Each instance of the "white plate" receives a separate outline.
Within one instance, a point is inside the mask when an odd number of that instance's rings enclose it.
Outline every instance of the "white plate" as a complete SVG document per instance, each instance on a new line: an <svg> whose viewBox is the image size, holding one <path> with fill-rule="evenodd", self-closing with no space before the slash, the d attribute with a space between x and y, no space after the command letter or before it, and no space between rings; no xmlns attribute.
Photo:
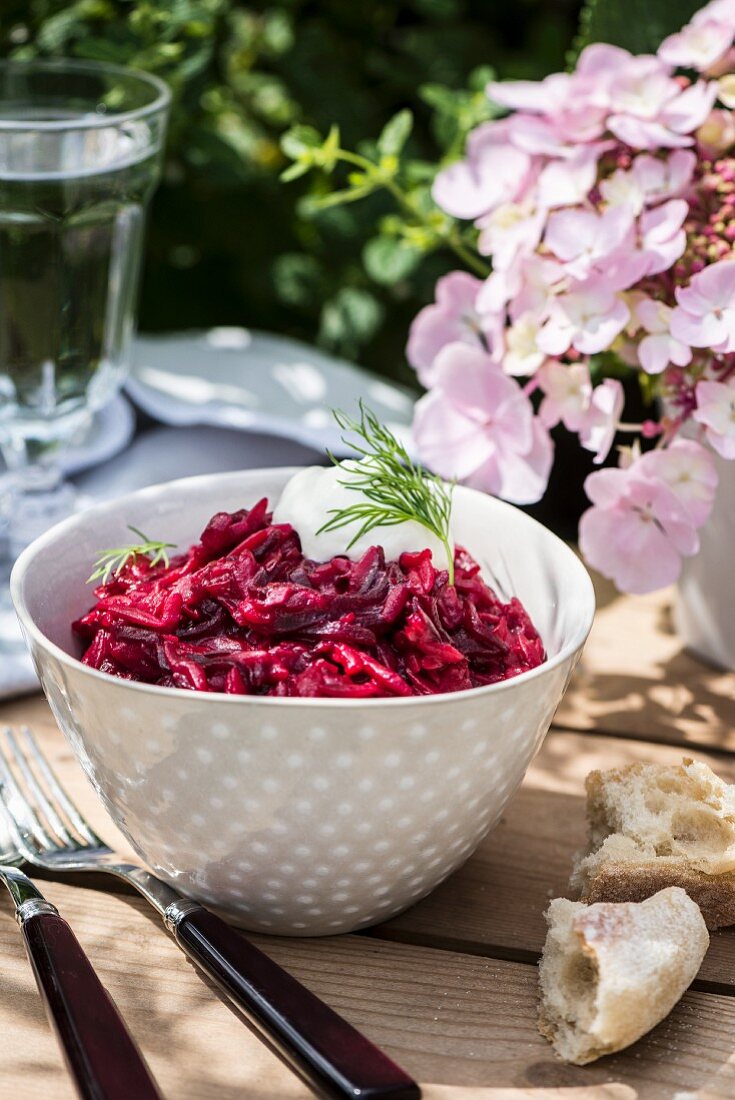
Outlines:
<svg viewBox="0 0 735 1100"><path fill-rule="evenodd" d="M149 415L170 425L205 424L271 433L322 450L326 448L345 453L330 410L337 408L354 415L361 397L382 421L405 437L412 416L414 397L407 391L368 372L298 341L242 328L220 327L206 331L137 338L133 369L126 388L133 400Z"/></svg>

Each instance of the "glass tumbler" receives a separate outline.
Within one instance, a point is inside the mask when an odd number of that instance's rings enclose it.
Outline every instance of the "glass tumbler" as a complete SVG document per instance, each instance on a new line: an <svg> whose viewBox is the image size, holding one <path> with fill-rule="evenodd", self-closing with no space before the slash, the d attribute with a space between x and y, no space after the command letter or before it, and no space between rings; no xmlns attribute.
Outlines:
<svg viewBox="0 0 735 1100"><path fill-rule="evenodd" d="M74 508L74 490L60 477L60 451L119 390L130 363L146 207L158 180L170 96L166 85L154 76L117 66L81 61L0 62L0 448L7 470L0 482L1 570L4 574L23 545Z"/></svg>

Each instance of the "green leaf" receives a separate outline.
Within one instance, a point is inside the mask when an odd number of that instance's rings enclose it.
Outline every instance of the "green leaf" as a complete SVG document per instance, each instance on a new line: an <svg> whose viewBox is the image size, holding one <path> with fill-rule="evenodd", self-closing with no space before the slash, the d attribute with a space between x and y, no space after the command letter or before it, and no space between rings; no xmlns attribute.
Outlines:
<svg viewBox="0 0 735 1100"><path fill-rule="evenodd" d="M311 308L318 304L324 290L324 274L321 266L315 257L305 253L284 253L275 260L272 269L272 277L279 300L285 304L299 308Z"/></svg>
<svg viewBox="0 0 735 1100"><path fill-rule="evenodd" d="M473 91L480 92L484 92L487 84L497 79L497 74L494 68L488 65L481 65L474 69L470 74L468 80L468 86Z"/></svg>
<svg viewBox="0 0 735 1100"><path fill-rule="evenodd" d="M297 125L288 130L282 137L280 142L281 148L285 155L295 160L312 152L322 146L323 140L316 128L304 125Z"/></svg>
<svg viewBox="0 0 735 1100"><path fill-rule="evenodd" d="M610 43L627 49L636 54L655 52L663 38L681 28L701 6L701 0L588 0L581 13L579 35L575 45L576 52L594 42Z"/></svg>
<svg viewBox="0 0 735 1100"><path fill-rule="evenodd" d="M325 210L340 205L357 201L372 193L375 187L371 184L360 187L340 190L322 195L308 196L307 203L307 208L314 211Z"/></svg>
<svg viewBox="0 0 735 1100"><path fill-rule="evenodd" d="M312 166L308 161L303 160L294 162L282 172L279 178L283 182L290 182L302 176L311 170Z"/></svg>
<svg viewBox="0 0 735 1100"><path fill-rule="evenodd" d="M413 125L413 115L410 110L404 109L391 118L382 131L377 142L378 152L383 156L398 156L401 152L412 131Z"/></svg>
<svg viewBox="0 0 735 1100"><path fill-rule="evenodd" d="M340 134L339 127L333 124L330 128L328 135L321 148L319 160L320 166L327 172L331 172L335 166L340 147Z"/></svg>
<svg viewBox="0 0 735 1100"><path fill-rule="evenodd" d="M354 351L373 337L383 320L383 309L380 303L369 291L353 287L344 287L330 300L325 303L322 312L320 334L320 340L330 347Z"/></svg>
<svg viewBox="0 0 735 1100"><path fill-rule="evenodd" d="M45 20L37 35L37 42L43 51L52 52L61 48L78 30L80 19L77 5L71 5Z"/></svg>
<svg viewBox="0 0 735 1100"><path fill-rule="evenodd" d="M390 286L408 276L417 266L421 258L421 251L407 244L403 240L381 236L368 241L363 250L363 262L368 275L376 282L382 285Z"/></svg>
<svg viewBox="0 0 735 1100"><path fill-rule="evenodd" d="M125 47L101 38L97 39L87 38L78 43L75 50L75 56L90 60L119 64L125 64L128 58L128 52Z"/></svg>

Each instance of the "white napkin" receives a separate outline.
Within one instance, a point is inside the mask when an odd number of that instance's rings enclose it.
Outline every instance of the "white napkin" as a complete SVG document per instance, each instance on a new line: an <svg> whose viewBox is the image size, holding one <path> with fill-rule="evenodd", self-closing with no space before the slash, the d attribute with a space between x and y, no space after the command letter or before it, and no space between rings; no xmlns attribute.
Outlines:
<svg viewBox="0 0 735 1100"><path fill-rule="evenodd" d="M412 417L414 398L408 391L364 370L296 340L241 328L228 327L199 332L138 338L132 371L125 388L137 405L157 420L172 425L206 424L271 433L318 449L346 453L331 411L338 408L353 416L362 398L381 421L404 436Z"/></svg>

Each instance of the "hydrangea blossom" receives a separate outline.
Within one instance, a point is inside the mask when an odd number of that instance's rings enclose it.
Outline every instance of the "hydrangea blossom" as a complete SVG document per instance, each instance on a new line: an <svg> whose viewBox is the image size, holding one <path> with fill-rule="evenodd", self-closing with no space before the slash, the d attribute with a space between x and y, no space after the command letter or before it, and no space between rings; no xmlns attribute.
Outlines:
<svg viewBox="0 0 735 1100"><path fill-rule="evenodd" d="M467 272L455 271L437 281L435 303L426 307L416 316L411 327L407 348L407 358L425 387L432 384L434 363L440 350L449 343L462 342L475 347L486 347L488 340L493 341L492 328L497 327L494 317L479 314L476 304L478 293L482 285L481 281Z"/></svg>
<svg viewBox="0 0 735 1100"><path fill-rule="evenodd" d="M693 441L680 440L664 450L644 454L623 467L600 470L587 479L586 488L593 506L583 515L580 524L580 546L587 560L624 590L641 594L674 582L680 574L683 557L695 554L699 546L697 530L708 518L714 498L717 477L712 458L704 447Z"/></svg>
<svg viewBox="0 0 735 1100"><path fill-rule="evenodd" d="M416 405L415 431L427 463L445 478L462 480L467 484L520 504L530 503L539 498L547 481L553 458L553 447L548 433L533 412L530 400L519 385L505 374L497 363L485 353L460 343L446 345L438 357L436 365L436 384Z"/></svg>
<svg viewBox="0 0 735 1100"><path fill-rule="evenodd" d="M509 112L505 118L481 124L469 137L464 157L437 173L433 199L447 214L475 222L478 254L490 258L493 271L483 280L457 272L438 282L436 302L419 313L410 334L409 358L429 392L416 406L415 437L420 456L434 469L520 503L537 500L544 490L553 455L548 430L561 424L603 463L619 431L638 435L654 446L644 454L626 447L619 468L594 472L585 483L593 506L584 516L579 536L589 561L629 591L645 591L676 578L683 557L697 551L697 532L710 514L716 481L710 450L735 459L735 6L735 0L712 0L651 56L635 56L618 47L599 43L583 49L574 71L542 79L489 84L487 96ZM623 421L624 389L617 376L625 366L640 371L664 410L659 423L628 424Z"/></svg>

